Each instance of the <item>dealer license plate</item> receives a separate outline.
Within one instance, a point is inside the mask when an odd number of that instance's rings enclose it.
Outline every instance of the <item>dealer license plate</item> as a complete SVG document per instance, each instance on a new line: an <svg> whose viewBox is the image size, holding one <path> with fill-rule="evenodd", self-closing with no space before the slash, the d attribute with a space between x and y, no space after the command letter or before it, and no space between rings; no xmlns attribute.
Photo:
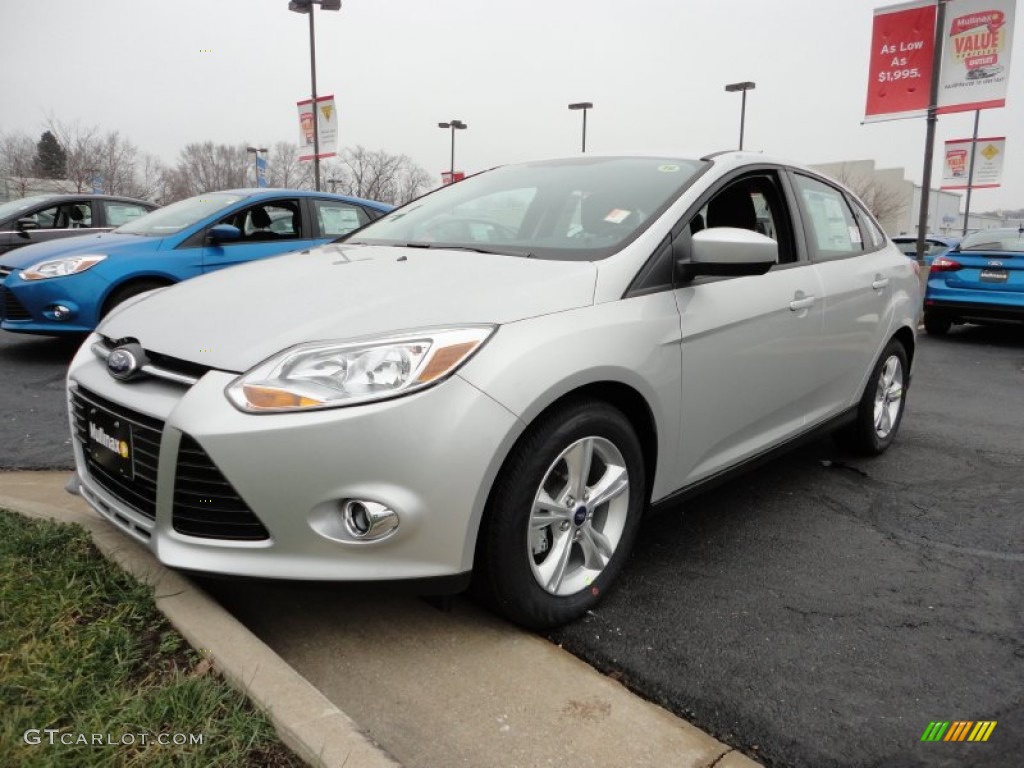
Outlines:
<svg viewBox="0 0 1024 768"><path fill-rule="evenodd" d="M87 417L87 435L85 445L85 450L99 466L116 476L130 480L134 478L131 422L95 407L90 407Z"/></svg>
<svg viewBox="0 0 1024 768"><path fill-rule="evenodd" d="M1008 271L1004 269L982 269L979 276L981 281L985 282L1000 283L1005 283L1008 279Z"/></svg>

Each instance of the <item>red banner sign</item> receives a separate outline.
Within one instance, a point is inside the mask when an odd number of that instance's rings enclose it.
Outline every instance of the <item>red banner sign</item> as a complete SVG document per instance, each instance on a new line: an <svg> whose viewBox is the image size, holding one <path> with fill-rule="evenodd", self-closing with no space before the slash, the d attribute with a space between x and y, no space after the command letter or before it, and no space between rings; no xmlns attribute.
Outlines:
<svg viewBox="0 0 1024 768"><path fill-rule="evenodd" d="M936 7L933 0L921 0L901 5L876 9L874 17L865 120L869 121L921 116L925 114L929 105L930 87L935 39Z"/></svg>

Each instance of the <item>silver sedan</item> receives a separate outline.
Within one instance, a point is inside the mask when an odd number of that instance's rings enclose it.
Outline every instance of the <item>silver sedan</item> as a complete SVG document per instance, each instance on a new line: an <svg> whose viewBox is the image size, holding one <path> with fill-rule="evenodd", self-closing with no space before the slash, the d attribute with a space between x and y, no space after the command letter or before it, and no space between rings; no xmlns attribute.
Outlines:
<svg viewBox="0 0 1024 768"><path fill-rule="evenodd" d="M248 576L323 580L432 580L458 590L472 579L500 613L528 626L549 626L577 618L599 600L624 565L644 513L671 505L786 446L828 429L852 450L880 454L897 435L909 382L920 299L915 266L885 237L864 205L842 186L812 171L761 155L731 152L708 156L586 156L500 167L442 188L327 246L220 272L137 298L112 313L80 349L69 371L68 396L77 467L75 487L96 510L175 568Z"/></svg>

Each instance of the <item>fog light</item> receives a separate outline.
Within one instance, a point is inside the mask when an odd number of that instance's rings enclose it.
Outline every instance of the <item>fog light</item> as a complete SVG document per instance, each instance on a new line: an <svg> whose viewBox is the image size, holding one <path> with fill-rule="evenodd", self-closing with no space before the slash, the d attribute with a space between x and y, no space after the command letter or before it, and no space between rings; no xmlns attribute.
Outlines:
<svg viewBox="0 0 1024 768"><path fill-rule="evenodd" d="M56 305L52 305L45 310L44 313L59 321L68 320L73 314L73 310L66 306L58 304Z"/></svg>
<svg viewBox="0 0 1024 768"><path fill-rule="evenodd" d="M342 506L346 530L353 538L363 541L379 540L389 535L397 528L399 521L397 513L393 510L379 503L366 500L349 499L343 502Z"/></svg>

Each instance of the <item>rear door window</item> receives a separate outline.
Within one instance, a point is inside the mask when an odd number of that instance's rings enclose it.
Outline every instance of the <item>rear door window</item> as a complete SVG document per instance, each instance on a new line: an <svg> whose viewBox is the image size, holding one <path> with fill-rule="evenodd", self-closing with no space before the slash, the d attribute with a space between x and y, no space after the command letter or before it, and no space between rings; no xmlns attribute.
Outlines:
<svg viewBox="0 0 1024 768"><path fill-rule="evenodd" d="M865 249L864 238L860 226L843 193L838 189L819 180L800 174L794 174L794 180L804 217L807 240L813 256L818 259L842 258L863 253Z"/></svg>
<svg viewBox="0 0 1024 768"><path fill-rule="evenodd" d="M142 206L133 203L110 201L104 201L103 204L107 225L111 227L117 227L134 220L139 217L148 213L148 210Z"/></svg>
<svg viewBox="0 0 1024 768"><path fill-rule="evenodd" d="M316 199L313 203L320 235L324 237L338 237L349 233L369 222L370 218L362 207L346 203L340 201Z"/></svg>

